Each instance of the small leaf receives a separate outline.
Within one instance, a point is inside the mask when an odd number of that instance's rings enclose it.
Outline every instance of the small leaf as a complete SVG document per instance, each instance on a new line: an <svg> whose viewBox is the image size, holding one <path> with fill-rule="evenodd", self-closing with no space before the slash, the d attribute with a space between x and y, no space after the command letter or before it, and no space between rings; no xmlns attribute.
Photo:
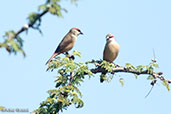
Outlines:
<svg viewBox="0 0 171 114"><path fill-rule="evenodd" d="M77 51L74 50L73 55L75 55L79 57L81 57L81 53Z"/></svg>
<svg viewBox="0 0 171 114"><path fill-rule="evenodd" d="M38 10L40 11L40 10L44 11L47 10L48 6L47 8L47 5L43 4L44 5L40 5Z"/></svg>
<svg viewBox="0 0 171 114"><path fill-rule="evenodd" d="M74 92L71 93L71 95L78 95L78 93L74 91Z"/></svg>
<svg viewBox="0 0 171 114"><path fill-rule="evenodd" d="M129 69L133 69L131 68L136 69L134 66L129 63L126 63L125 66Z"/></svg>
<svg viewBox="0 0 171 114"><path fill-rule="evenodd" d="M165 79L162 84L166 87L169 92L170 90L170 88L168 83Z"/></svg>
<svg viewBox="0 0 171 114"><path fill-rule="evenodd" d="M149 76L148 75L147 80L153 80L155 78L153 76Z"/></svg>
<svg viewBox="0 0 171 114"><path fill-rule="evenodd" d="M138 76L137 73L136 75L135 73L134 75L137 80Z"/></svg>
<svg viewBox="0 0 171 114"><path fill-rule="evenodd" d="M124 81L123 78L120 78L119 80L123 88L124 85Z"/></svg>
<svg viewBox="0 0 171 114"><path fill-rule="evenodd" d="M157 64L153 64L155 63L151 64L156 68L159 68L159 65Z"/></svg>

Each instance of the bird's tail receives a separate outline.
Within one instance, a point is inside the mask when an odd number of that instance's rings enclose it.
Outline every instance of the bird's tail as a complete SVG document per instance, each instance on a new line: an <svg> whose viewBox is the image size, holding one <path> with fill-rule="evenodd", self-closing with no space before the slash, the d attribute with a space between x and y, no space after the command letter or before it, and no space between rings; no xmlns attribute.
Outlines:
<svg viewBox="0 0 171 114"><path fill-rule="evenodd" d="M54 53L51 57L46 63L45 65L47 65L54 57L58 55L58 53Z"/></svg>

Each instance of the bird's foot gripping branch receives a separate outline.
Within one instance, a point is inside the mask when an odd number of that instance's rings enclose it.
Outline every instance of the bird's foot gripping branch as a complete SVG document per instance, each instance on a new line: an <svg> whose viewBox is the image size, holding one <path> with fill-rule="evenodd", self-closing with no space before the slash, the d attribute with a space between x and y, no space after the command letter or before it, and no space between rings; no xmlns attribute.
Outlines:
<svg viewBox="0 0 171 114"><path fill-rule="evenodd" d="M159 66L155 62L151 61L149 65L140 65L136 67L130 64L127 64L124 66L117 65L109 63L105 61L99 60L95 60L89 61L85 63L80 62L76 62L67 55L64 57L57 57L49 63L47 71L52 71L56 70L58 71L57 76L55 81L56 85L54 90L48 90L49 96L46 100L41 103L39 108L34 111L34 113L39 114L58 114L56 113L61 112L65 109L66 110L69 106L73 104L77 108L81 108L85 105L81 98L82 96L81 92L78 87L82 85L81 84L88 75L90 79L91 77L98 73L101 74L107 71L107 73L113 74L121 72L130 73L134 74L137 77L141 75L146 75L148 79L152 80L150 85L154 86L158 80L162 81L164 86L169 90L169 85L171 82L171 80L166 80L164 77L162 72L154 72L154 69ZM81 57L80 53L76 51L74 51L72 56L76 56ZM109 81L110 77L104 76L103 75L104 80ZM89 64L94 64L94 68L93 69L91 65L91 69ZM123 80L120 79L121 84L123 85Z"/></svg>

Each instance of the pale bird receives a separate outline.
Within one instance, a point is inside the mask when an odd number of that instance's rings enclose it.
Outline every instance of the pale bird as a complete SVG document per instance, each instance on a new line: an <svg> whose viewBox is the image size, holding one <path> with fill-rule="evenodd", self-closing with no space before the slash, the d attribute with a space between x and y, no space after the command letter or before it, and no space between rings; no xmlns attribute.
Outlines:
<svg viewBox="0 0 171 114"><path fill-rule="evenodd" d="M110 63L111 63L115 60L118 55L120 47L121 46L117 43L113 34L110 33L106 35L106 43L103 54L103 60L105 60ZM105 81L101 78L100 81L101 82ZM107 74L105 73L107 72L103 73L103 75Z"/></svg>

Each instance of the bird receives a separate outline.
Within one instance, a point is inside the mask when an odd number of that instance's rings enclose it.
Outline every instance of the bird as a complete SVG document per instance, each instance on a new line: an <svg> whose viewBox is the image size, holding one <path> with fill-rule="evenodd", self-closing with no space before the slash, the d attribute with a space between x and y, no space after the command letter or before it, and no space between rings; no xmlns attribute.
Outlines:
<svg viewBox="0 0 171 114"><path fill-rule="evenodd" d="M113 34L110 33L106 35L106 42L105 47L103 53L103 60L108 61L106 62L112 63L117 57L120 49L120 45L117 43ZM102 78L101 77L100 82L103 82L105 80ZM102 74L104 75L108 72L106 71L103 73Z"/></svg>
<svg viewBox="0 0 171 114"><path fill-rule="evenodd" d="M62 53L63 53L67 52L73 48L75 43L77 39L77 36L81 34L82 36L83 34L83 33L80 29L76 28L71 28L69 31L64 37L57 47L55 51L51 57L46 63L47 64L56 56Z"/></svg>

